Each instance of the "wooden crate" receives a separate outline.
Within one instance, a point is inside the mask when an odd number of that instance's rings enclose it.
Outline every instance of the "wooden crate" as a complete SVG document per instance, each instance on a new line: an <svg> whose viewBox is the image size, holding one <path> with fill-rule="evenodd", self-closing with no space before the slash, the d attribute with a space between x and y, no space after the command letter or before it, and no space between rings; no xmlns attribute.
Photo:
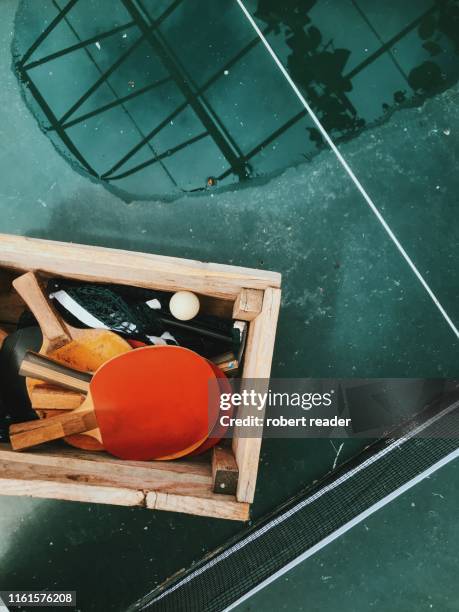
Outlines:
<svg viewBox="0 0 459 612"><path fill-rule="evenodd" d="M0 495L17 495L141 507L238 520L247 520L256 485L261 440L241 438L236 430L231 446L217 450L201 458L180 460L169 462L142 462L122 461L103 453L91 453L56 444L20 453L13 452L7 444L0 445ZM190 290L200 295L204 309L209 312L248 321L249 329L242 378L269 378L281 295L280 286L281 276L277 273L113 249L48 241L0 234L0 320L13 324L23 309L21 302L11 290L11 279L25 271L33 270L45 275L58 276L86 281L114 283L169 291Z"/></svg>

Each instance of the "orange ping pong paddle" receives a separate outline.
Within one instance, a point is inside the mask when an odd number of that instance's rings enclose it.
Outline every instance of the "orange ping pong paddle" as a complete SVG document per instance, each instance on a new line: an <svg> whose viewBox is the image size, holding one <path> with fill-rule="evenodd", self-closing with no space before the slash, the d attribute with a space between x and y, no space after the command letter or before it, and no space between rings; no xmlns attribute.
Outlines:
<svg viewBox="0 0 459 612"><path fill-rule="evenodd" d="M21 367L21 374L88 393L86 400L81 407L66 414L46 419L43 424L32 430L21 431L21 423L10 427L12 449L20 450L48 441L99 428L105 450L122 459L148 460L174 456L184 450L188 452L201 445L215 425L219 410L218 402L209 403L208 384L217 377L213 366L197 354L183 347L167 346L153 346L137 349L114 358L98 369L94 376L74 370L40 355L28 353Z"/></svg>

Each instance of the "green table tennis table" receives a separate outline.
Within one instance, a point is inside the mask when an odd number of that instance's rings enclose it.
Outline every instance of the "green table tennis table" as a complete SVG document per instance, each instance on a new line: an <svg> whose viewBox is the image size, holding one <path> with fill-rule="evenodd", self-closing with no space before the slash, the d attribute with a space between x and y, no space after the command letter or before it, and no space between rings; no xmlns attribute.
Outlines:
<svg viewBox="0 0 459 612"><path fill-rule="evenodd" d="M97 0L3 1L0 8L0 232L113 247L280 271L283 276L283 300L272 373L276 377L458 377L457 357L459 226L457 222L459 101L458 2L349 0L249 0L244 4L264 38L308 102L438 302L434 302L317 127L236 0ZM245 528L238 523L137 509L0 496L0 589L77 590L78 610L123 612L177 570L188 566ZM454 461L238 606L240 610L288 610L364 612L458 610L459 596L456 581L458 466ZM256 519L360 451L363 440L265 440L252 518Z"/></svg>

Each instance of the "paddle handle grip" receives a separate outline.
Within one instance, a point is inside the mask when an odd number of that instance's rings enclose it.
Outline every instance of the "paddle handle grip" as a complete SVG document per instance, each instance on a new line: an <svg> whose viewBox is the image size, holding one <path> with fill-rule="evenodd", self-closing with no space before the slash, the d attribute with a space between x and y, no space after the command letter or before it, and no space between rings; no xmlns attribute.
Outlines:
<svg viewBox="0 0 459 612"><path fill-rule="evenodd" d="M33 447L44 443L63 438L67 436L86 432L97 428L98 426L95 414L92 408L81 409L39 421L33 421L12 425L10 428L10 442L13 450L18 451Z"/></svg>
<svg viewBox="0 0 459 612"><path fill-rule="evenodd" d="M14 288L32 312L36 319L42 331L43 335L49 343L49 350L55 350L70 342L72 339L65 326L49 302L34 273L29 272L13 280Z"/></svg>
<svg viewBox="0 0 459 612"><path fill-rule="evenodd" d="M25 355L20 367L19 374L22 376L35 378L48 383L56 384L65 388L86 393L89 391L89 385L92 379L92 374L75 370L63 364L43 355L28 351Z"/></svg>
<svg viewBox="0 0 459 612"><path fill-rule="evenodd" d="M74 391L70 393L68 389L64 389L51 385L44 384L34 386L29 392L30 399L32 407L35 411L40 410L49 410L56 411L73 410L80 407L85 398L85 393Z"/></svg>

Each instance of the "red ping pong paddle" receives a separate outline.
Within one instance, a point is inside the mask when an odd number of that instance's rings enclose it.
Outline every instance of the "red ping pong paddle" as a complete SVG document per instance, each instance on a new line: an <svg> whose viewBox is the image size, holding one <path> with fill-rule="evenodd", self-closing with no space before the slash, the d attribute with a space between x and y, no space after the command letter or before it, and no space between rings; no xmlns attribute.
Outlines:
<svg viewBox="0 0 459 612"><path fill-rule="evenodd" d="M187 453L191 456L199 455L203 453L217 445L225 435L230 425L222 424L222 416L233 417L234 408L231 404L230 410L220 410L215 425L206 440L195 449ZM214 395L217 394L219 398L222 393L231 395L233 391L232 387L229 381L223 371L213 364L212 365L216 375L216 387L211 386L210 391L212 400L214 399ZM217 396L214 400L218 401Z"/></svg>
<svg viewBox="0 0 459 612"><path fill-rule="evenodd" d="M12 449L20 450L48 441L58 439L70 434L80 433L99 427L105 450L121 459L148 460L175 455L185 449L191 450L206 438L216 422L219 408L218 402L209 403L208 384L217 377L212 366L203 358L188 349L174 346L153 346L137 349L114 358L99 368L94 376L74 370L43 356L28 352L21 368L21 374L37 378L73 389L88 392L87 398L81 407L69 413L47 419L34 429L21 430L21 424L12 426L10 430Z"/></svg>

